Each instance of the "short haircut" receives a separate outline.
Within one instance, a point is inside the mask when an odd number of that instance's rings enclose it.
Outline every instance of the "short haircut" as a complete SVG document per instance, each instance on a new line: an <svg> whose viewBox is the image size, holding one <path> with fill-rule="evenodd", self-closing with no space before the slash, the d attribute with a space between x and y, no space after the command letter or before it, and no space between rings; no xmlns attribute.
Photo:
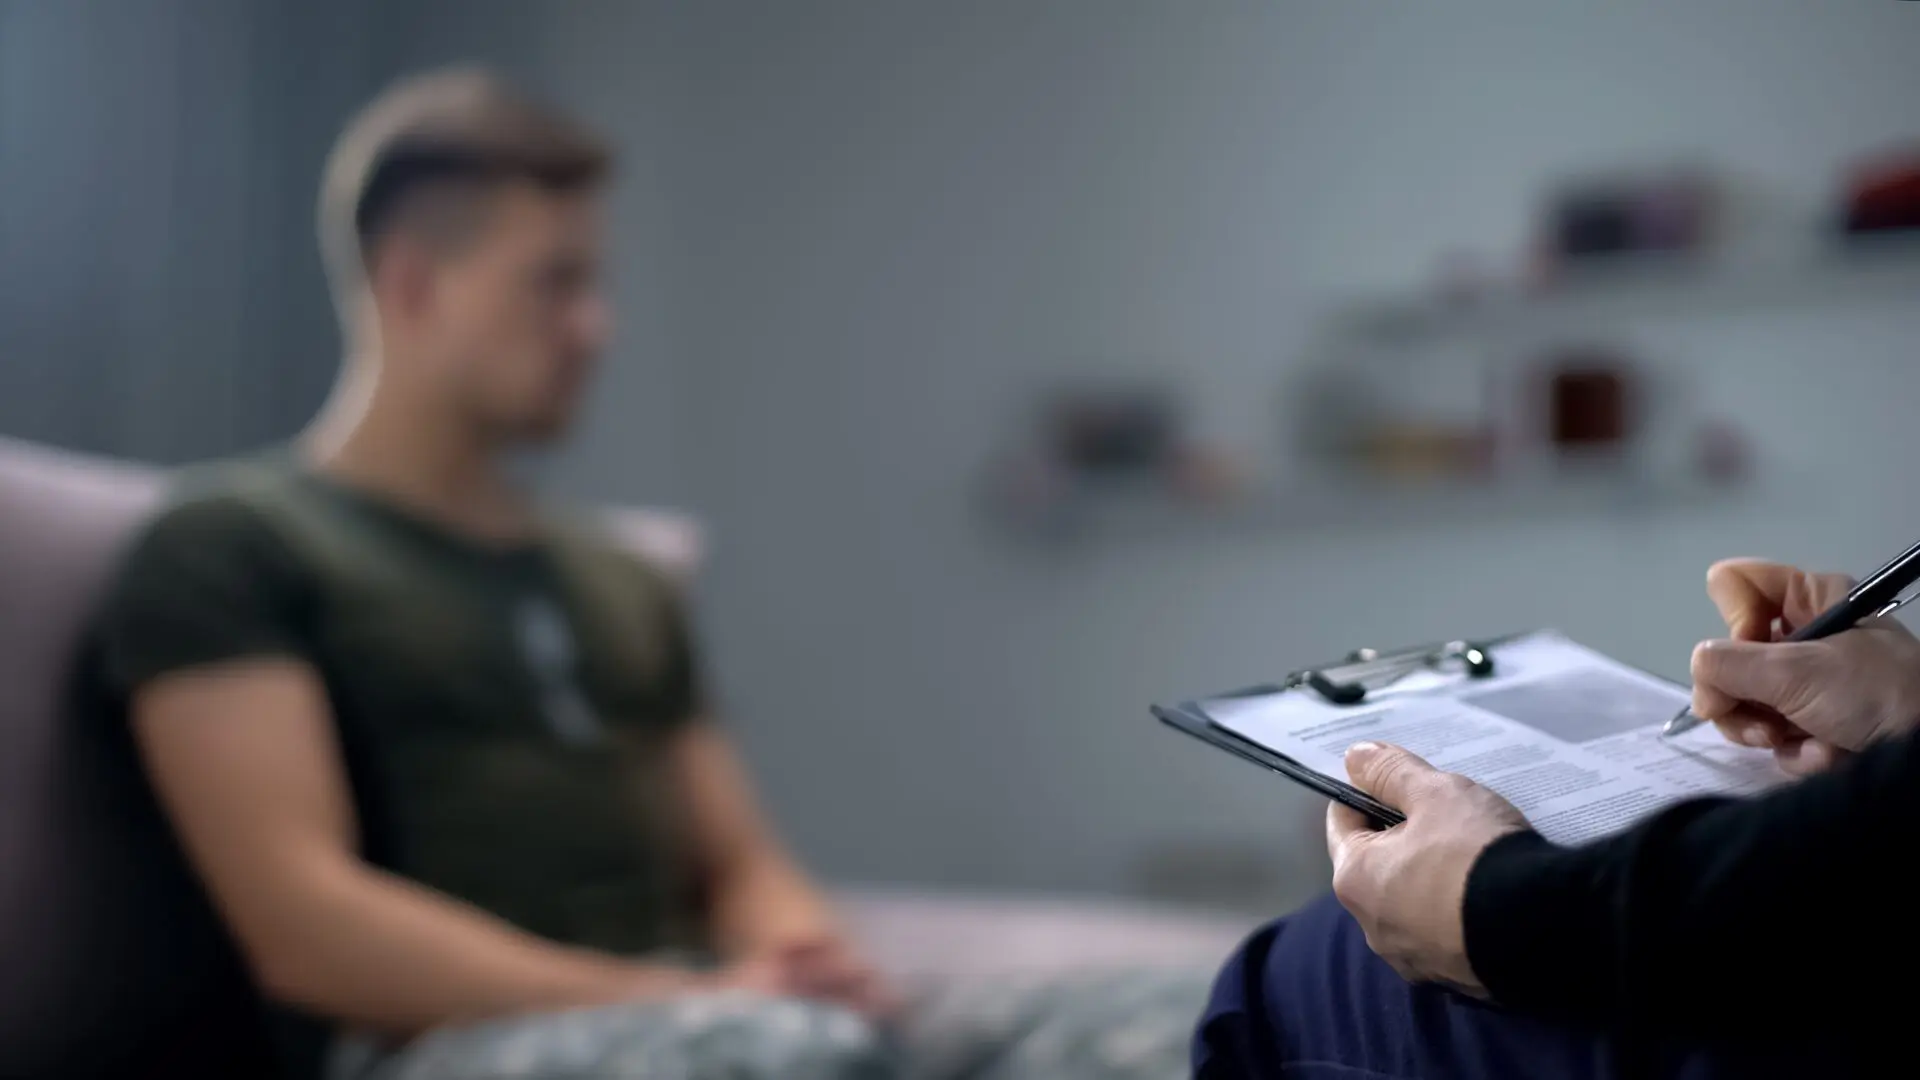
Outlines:
<svg viewBox="0 0 1920 1080"><path fill-rule="evenodd" d="M510 183L525 182L562 195L599 187L612 168L612 155L603 141L574 121L531 100L488 72L467 69L437 72L408 79L388 89L351 121L336 143L325 168L318 212L319 240L330 281L344 320L365 283L371 257L381 239L401 227L420 228L438 242L458 242L471 232L483 194Z"/></svg>

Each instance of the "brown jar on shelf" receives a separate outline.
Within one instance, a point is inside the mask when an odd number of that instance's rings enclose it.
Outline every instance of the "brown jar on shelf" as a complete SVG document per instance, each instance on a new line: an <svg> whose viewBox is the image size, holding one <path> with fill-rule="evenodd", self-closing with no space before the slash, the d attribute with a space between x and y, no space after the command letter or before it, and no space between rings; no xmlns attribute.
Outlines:
<svg viewBox="0 0 1920 1080"><path fill-rule="evenodd" d="M1546 364L1546 434L1551 445L1566 452L1610 449L1624 445L1635 432L1633 373L1623 360L1603 353L1582 351L1563 354Z"/></svg>

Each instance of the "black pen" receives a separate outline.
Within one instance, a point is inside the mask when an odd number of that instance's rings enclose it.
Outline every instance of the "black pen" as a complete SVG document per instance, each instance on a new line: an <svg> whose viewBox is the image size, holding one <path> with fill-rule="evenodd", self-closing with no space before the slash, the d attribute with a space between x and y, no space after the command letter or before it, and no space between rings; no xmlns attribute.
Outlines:
<svg viewBox="0 0 1920 1080"><path fill-rule="evenodd" d="M1915 544L1865 579L1841 600L1789 636L1787 640L1793 642L1813 641L1836 635L1852 628L1864 619L1888 615L1915 597L1901 598L1900 594L1920 578L1920 544ZM1670 737L1689 731L1705 722L1687 707L1662 727L1661 737Z"/></svg>

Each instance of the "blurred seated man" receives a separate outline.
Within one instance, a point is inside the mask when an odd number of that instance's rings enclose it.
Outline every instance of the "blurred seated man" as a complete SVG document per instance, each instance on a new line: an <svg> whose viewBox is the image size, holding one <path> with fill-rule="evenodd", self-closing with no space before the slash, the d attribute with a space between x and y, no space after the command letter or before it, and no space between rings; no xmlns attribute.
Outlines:
<svg viewBox="0 0 1920 1080"><path fill-rule="evenodd" d="M1846 595L1847 579L1742 559L1715 565L1707 583L1732 637L1702 644L1693 654L1694 709L1736 743L1769 748L1799 783L1754 799L1697 798L1670 808L1623 834L1571 849L1543 841L1505 799L1395 747L1359 744L1346 757L1355 783L1408 813L1405 825L1380 832L1338 805L1328 815L1335 896L1260 930L1226 966L1195 1040L1195 1074L1203 1080L1255 1077L1718 1077L1883 1075L1876 1062L1912 1056L1910 973L1920 964L1920 940L1904 927L1920 797L1920 641L1893 619L1873 619L1823 642L1790 643L1778 640Z"/></svg>
<svg viewBox="0 0 1920 1080"><path fill-rule="evenodd" d="M336 396L293 453L212 467L189 481L134 545L101 609L90 698L131 730L157 802L280 1022L292 1076L427 1078L513 1076L847 1078L893 1075L881 1027L895 1001L756 809L746 778L709 712L679 601L667 581L591 531L539 511L507 480L504 456L561 435L608 328L598 289L601 227L595 204L610 158L594 137L480 74L452 73L412 81L377 101L341 138L324 177L319 231L351 352ZM1195 980L1170 1016L1153 1069L1184 1058L1183 1034L1205 993Z"/></svg>

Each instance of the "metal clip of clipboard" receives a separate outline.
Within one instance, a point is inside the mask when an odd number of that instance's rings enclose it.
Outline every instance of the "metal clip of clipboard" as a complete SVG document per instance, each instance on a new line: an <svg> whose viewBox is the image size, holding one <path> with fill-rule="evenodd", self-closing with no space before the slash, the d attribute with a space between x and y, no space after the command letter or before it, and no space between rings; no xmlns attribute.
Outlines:
<svg viewBox="0 0 1920 1080"><path fill-rule="evenodd" d="M1383 652L1370 649L1355 650L1345 660L1292 672L1281 681L1210 696L1209 700L1264 697L1301 689L1313 691L1332 704L1346 706L1361 704L1372 692L1386 690L1418 672L1458 673L1473 681L1494 675L1494 648L1532 632L1522 632L1473 642L1456 640ZM1187 702L1177 706L1151 706L1151 713L1165 724L1227 752L1281 774L1330 799L1363 813L1377 828L1390 828L1405 821L1403 814L1347 782L1319 772L1216 721L1202 702Z"/></svg>
<svg viewBox="0 0 1920 1080"><path fill-rule="evenodd" d="M1304 688L1314 691L1332 705L1354 705L1363 702L1371 692L1387 689L1411 675L1425 671L1459 671L1472 680L1490 677L1496 668L1491 649L1519 635L1508 635L1483 642L1458 640L1415 646L1386 652L1365 648L1355 650L1342 661L1291 672L1279 684L1266 684L1235 691L1220 697L1243 697L1262 696Z"/></svg>

